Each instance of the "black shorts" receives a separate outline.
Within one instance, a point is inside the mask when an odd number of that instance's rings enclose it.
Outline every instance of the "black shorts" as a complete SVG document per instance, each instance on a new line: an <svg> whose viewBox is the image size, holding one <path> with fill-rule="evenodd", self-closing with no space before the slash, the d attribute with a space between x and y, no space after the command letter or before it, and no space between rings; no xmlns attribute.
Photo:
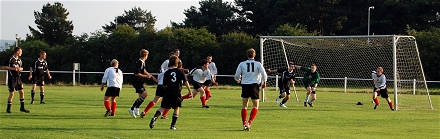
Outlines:
<svg viewBox="0 0 440 139"><path fill-rule="evenodd" d="M181 90L167 90L163 97L160 108L170 109L174 109L182 106L182 101Z"/></svg>
<svg viewBox="0 0 440 139"><path fill-rule="evenodd" d="M386 87L385 89L380 89L379 93L378 91L378 96L381 96L383 98L388 98L389 97L388 94ZM373 92L375 92L377 88L374 88Z"/></svg>
<svg viewBox="0 0 440 139"><path fill-rule="evenodd" d="M197 90L203 86L203 84L195 81L193 81L192 84L193 85L193 89Z"/></svg>
<svg viewBox="0 0 440 139"><path fill-rule="evenodd" d="M23 85L21 80L19 76L10 76L8 79L8 88L9 92L13 92L15 88L15 91L22 90L23 90Z"/></svg>
<svg viewBox="0 0 440 139"><path fill-rule="evenodd" d="M241 97L244 98L248 98L250 97L252 99L259 99L259 85L255 83L256 84L244 84L240 85L242 86L242 92Z"/></svg>
<svg viewBox="0 0 440 139"><path fill-rule="evenodd" d="M138 94L142 93L146 91L145 86L144 88L143 83L139 83L135 82L133 83L132 84L132 85L135 89L137 94L138 92Z"/></svg>
<svg viewBox="0 0 440 139"><path fill-rule="evenodd" d="M213 85L212 80L206 80L203 84L204 86L208 86L209 87Z"/></svg>
<svg viewBox="0 0 440 139"><path fill-rule="evenodd" d="M31 79L32 84L36 84L38 86L44 86L44 76L41 76L33 75Z"/></svg>
<svg viewBox="0 0 440 139"><path fill-rule="evenodd" d="M114 87L108 87L106 91L105 96L118 96L119 97L120 92L120 88Z"/></svg>
<svg viewBox="0 0 440 139"><path fill-rule="evenodd" d="M280 91L280 95L281 94L284 92L286 92L286 95L290 95L290 87L288 86L282 86L284 87L279 87Z"/></svg>
<svg viewBox="0 0 440 139"><path fill-rule="evenodd" d="M156 90L156 94L154 95L158 96L163 97L165 93L165 89L163 85L158 85Z"/></svg>

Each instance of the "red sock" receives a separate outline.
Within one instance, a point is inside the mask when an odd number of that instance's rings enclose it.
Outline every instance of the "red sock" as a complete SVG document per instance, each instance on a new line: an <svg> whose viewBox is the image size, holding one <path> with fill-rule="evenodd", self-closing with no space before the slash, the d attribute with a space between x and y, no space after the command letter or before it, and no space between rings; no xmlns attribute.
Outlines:
<svg viewBox="0 0 440 139"><path fill-rule="evenodd" d="M110 102L107 100L104 101L104 105L106 109L106 110L110 110Z"/></svg>
<svg viewBox="0 0 440 139"><path fill-rule="evenodd" d="M393 104L391 100L390 102L388 102L390 108L393 109L393 107L394 109Z"/></svg>
<svg viewBox="0 0 440 139"><path fill-rule="evenodd" d="M379 106L379 102L377 97L374 99L373 99L377 106L378 104Z"/></svg>
<svg viewBox="0 0 440 139"><path fill-rule="evenodd" d="M243 109L241 110L241 114L243 125L247 124L246 123L247 115L247 109Z"/></svg>
<svg viewBox="0 0 440 139"><path fill-rule="evenodd" d="M165 115L167 115L170 110L171 109L165 109L163 113L162 114L163 117L168 117Z"/></svg>
<svg viewBox="0 0 440 139"><path fill-rule="evenodd" d="M182 100L185 99L191 98L189 93L188 95L187 93L187 95L182 96Z"/></svg>
<svg viewBox="0 0 440 139"><path fill-rule="evenodd" d="M146 113L156 104L152 101L151 100L145 109L144 108L144 113Z"/></svg>
<svg viewBox="0 0 440 139"><path fill-rule="evenodd" d="M112 112L110 113L114 115L116 111L117 102L116 104L116 102L112 102L111 108Z"/></svg>
<svg viewBox="0 0 440 139"><path fill-rule="evenodd" d="M203 107L204 106L206 105L206 100L205 96L201 96L200 99Z"/></svg>
<svg viewBox="0 0 440 139"><path fill-rule="evenodd" d="M254 120L258 112L258 109L257 108L253 108L250 114L249 125L251 125L253 120Z"/></svg>
<svg viewBox="0 0 440 139"><path fill-rule="evenodd" d="M210 91L206 90L205 91L206 96L205 94L206 98L206 100L209 100L211 96Z"/></svg>

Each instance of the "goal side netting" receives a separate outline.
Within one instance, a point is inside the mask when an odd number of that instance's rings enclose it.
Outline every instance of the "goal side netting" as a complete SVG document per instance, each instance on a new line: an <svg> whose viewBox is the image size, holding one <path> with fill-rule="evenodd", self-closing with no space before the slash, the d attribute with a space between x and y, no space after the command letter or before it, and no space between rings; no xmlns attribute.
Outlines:
<svg viewBox="0 0 440 139"><path fill-rule="evenodd" d="M321 80L317 92L326 93L335 93L327 98L320 97L317 101L324 103L354 103L358 102L371 103L372 98L373 86L371 74L378 67L383 67L387 80L387 84L388 94L393 101L395 109L434 109L431 100L425 78L417 46L416 39L412 36L383 35L375 36L260 36L261 61L265 68L275 69L288 68L288 62L293 61L296 65L308 67L313 63L318 65L318 71L321 75ZM298 75L295 85L295 91L291 86L291 95L293 91L298 92L299 103L304 102L305 89L301 80L305 72L296 69ZM274 92L277 90L276 83L278 78L277 73L268 73L268 88L266 92ZM382 108L388 107L385 99L379 98ZM358 97L352 97L352 95L358 95Z"/></svg>

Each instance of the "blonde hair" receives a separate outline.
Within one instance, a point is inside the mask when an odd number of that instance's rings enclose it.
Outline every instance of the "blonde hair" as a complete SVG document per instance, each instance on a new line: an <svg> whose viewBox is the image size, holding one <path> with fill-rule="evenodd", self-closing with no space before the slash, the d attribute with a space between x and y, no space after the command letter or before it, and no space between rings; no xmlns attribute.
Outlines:
<svg viewBox="0 0 440 139"><path fill-rule="evenodd" d="M384 72L383 67L378 67L377 69L383 73Z"/></svg>
<svg viewBox="0 0 440 139"><path fill-rule="evenodd" d="M116 66L116 63L120 63L115 59L112 59L110 63L111 66Z"/></svg>
<svg viewBox="0 0 440 139"><path fill-rule="evenodd" d="M140 56L143 57L147 56L149 54L148 50L144 49L141 49L140 52Z"/></svg>
<svg viewBox="0 0 440 139"><path fill-rule="evenodd" d="M256 51L252 48L251 48L247 50L246 54L248 58L254 58L256 55Z"/></svg>

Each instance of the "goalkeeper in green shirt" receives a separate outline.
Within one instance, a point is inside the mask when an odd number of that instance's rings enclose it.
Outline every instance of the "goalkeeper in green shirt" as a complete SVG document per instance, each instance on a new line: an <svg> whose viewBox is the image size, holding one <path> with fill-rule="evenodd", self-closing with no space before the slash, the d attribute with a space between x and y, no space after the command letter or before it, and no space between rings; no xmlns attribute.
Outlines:
<svg viewBox="0 0 440 139"><path fill-rule="evenodd" d="M317 66L316 64L312 64L310 68L309 67L295 66L296 68L306 72L302 80L303 83L305 88L307 89L307 92L306 97L304 102L304 106L307 107L307 103L310 107L313 107L312 101L316 100L316 88L318 84L320 81L320 74L315 70L317 70ZM311 100L309 100L309 97L311 94L312 96Z"/></svg>

